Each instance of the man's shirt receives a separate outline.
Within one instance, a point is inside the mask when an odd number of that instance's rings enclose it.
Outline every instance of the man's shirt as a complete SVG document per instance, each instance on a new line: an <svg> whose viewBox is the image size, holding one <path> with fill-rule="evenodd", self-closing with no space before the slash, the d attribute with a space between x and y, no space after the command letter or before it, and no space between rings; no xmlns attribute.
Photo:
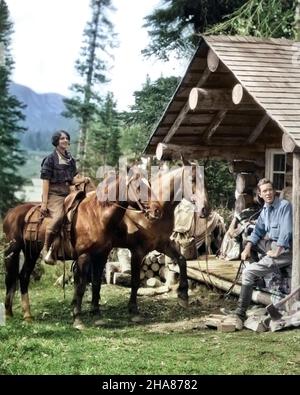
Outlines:
<svg viewBox="0 0 300 395"><path fill-rule="evenodd" d="M279 246L287 248L291 248L292 234L292 205L288 201L283 199L281 200L277 197L276 197L271 205L265 203L260 214L258 218L254 229L250 237L250 240L253 245L256 245L258 241L266 236L268 238L272 240L276 241L277 246Z"/></svg>

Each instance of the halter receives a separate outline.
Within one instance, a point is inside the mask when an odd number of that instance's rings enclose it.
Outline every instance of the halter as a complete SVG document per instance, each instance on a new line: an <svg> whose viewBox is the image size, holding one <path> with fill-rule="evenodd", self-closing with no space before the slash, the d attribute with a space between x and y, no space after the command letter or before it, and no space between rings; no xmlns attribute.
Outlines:
<svg viewBox="0 0 300 395"><path fill-rule="evenodd" d="M146 206L142 204L142 203L138 197L135 188L131 188L135 201L139 208L139 210L129 207L126 208L122 206L117 203L112 203L116 206L125 210L128 210L140 213L141 212L145 215L147 219L154 220L160 219L162 215L162 210L159 210L159 215L153 215L151 212L152 210ZM152 191L150 183L144 177L140 179L148 188L149 189L151 194L150 196L154 195L153 191ZM133 180L135 179L135 175L133 175L126 183L127 190L129 191L129 189ZM160 205L158 201L157 199L157 201L160 207Z"/></svg>

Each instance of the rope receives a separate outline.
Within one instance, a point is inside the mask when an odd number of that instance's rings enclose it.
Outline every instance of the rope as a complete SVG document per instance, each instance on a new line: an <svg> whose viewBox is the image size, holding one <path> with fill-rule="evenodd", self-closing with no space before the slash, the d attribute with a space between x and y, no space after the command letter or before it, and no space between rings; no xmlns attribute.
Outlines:
<svg viewBox="0 0 300 395"><path fill-rule="evenodd" d="M207 279L205 277L200 264L200 259L197 258L199 269L200 272L203 279L203 281L207 287L208 288L212 290L216 289L213 283L209 274L208 267L208 248L207 241L208 243L207 224L207 218L205 218L205 252L206 270L207 276L209 280L208 282Z"/></svg>
<svg viewBox="0 0 300 395"><path fill-rule="evenodd" d="M241 260L236 276L231 286L225 294L225 298L228 298L230 295L233 289L237 283L238 280L242 272L242 269L245 264L244 265L244 260Z"/></svg>

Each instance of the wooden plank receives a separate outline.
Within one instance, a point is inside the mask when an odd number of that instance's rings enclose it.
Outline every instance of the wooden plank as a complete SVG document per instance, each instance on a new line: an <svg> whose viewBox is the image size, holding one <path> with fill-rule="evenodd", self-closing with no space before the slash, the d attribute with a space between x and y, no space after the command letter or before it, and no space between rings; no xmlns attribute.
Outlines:
<svg viewBox="0 0 300 395"><path fill-rule="evenodd" d="M256 98L261 102L269 104L275 103L286 104L287 104L289 108L289 104L298 104L300 108L300 93L298 98L285 98L283 94L281 97L275 97L269 98L271 97L257 96L255 95Z"/></svg>
<svg viewBox="0 0 300 395"><path fill-rule="evenodd" d="M241 67L246 69L255 66L267 67L274 68L281 68L286 69L290 66L297 69L297 65L286 61L289 60L289 56L286 56L286 59L281 56L271 58L263 54L259 54L254 59L253 54L244 54L240 56L234 53L228 55L223 55L222 60L226 62L226 65L234 64ZM288 63L288 67L287 64Z"/></svg>
<svg viewBox="0 0 300 395"><path fill-rule="evenodd" d="M276 116L276 120L284 122L286 126L294 126L292 125L295 124L295 121L297 126L300 119L300 115L296 115L292 114L290 116L280 115L276 115ZM275 116L274 114L271 115L273 115Z"/></svg>
<svg viewBox="0 0 300 395"><path fill-rule="evenodd" d="M233 67L235 66L231 67L231 70L240 76L270 77L273 78L278 77L282 77L289 78L288 69L282 70L272 71L268 71L258 67L254 68L250 71L244 70L239 69L239 67ZM300 71L298 67L298 71L294 70L293 69L292 76L297 79L300 79Z"/></svg>
<svg viewBox="0 0 300 395"><path fill-rule="evenodd" d="M292 116L290 117L298 115L294 110L288 109L273 109L272 111L272 115L277 116Z"/></svg>
<svg viewBox="0 0 300 395"><path fill-rule="evenodd" d="M267 109L274 109L289 110L293 109L299 112L300 110L300 105L298 104L292 104L270 103L264 103L264 107ZM263 101L260 102L263 103Z"/></svg>
<svg viewBox="0 0 300 395"><path fill-rule="evenodd" d="M299 118L298 120L291 120L281 119L282 123L286 127L290 127L290 128L294 127L296 128L300 128L300 122ZM278 119L280 118L276 117L277 120L280 120Z"/></svg>
<svg viewBox="0 0 300 395"><path fill-rule="evenodd" d="M238 74L238 76L242 81L259 83L262 82L268 82L270 86L273 83L299 83L299 78L291 76L279 77L270 75L267 77L261 77L257 75L252 77L253 76L242 75L244 74Z"/></svg>
<svg viewBox="0 0 300 395"><path fill-rule="evenodd" d="M257 92L258 94L264 92L272 94L275 93L287 93L286 87L282 87L268 86L264 87L258 86L252 86L251 88L251 92L256 94ZM294 95L299 95L300 91L300 87L288 87L288 93Z"/></svg>
<svg viewBox="0 0 300 395"><path fill-rule="evenodd" d="M293 190L292 194L293 208L293 252L292 275L292 290L293 290L300 285L300 153L293 153Z"/></svg>
<svg viewBox="0 0 300 395"><path fill-rule="evenodd" d="M224 62L226 64L231 61L242 62L242 60L245 64L249 58L249 62L253 62L254 59L258 59L258 61L264 62L268 62L274 64L280 63L281 64L282 64L284 60L287 67L287 64L292 64L292 61L291 54L278 54L276 53L271 56L270 55L263 52L264 53L256 53L254 57L252 52L246 53L248 52L237 52L233 51L229 53L219 53L220 56Z"/></svg>
<svg viewBox="0 0 300 395"><path fill-rule="evenodd" d="M289 92L291 91L286 92L285 90L281 90L281 92L272 91L274 92L272 92L261 90L255 93L255 95L256 98L277 98L290 99L300 99L300 90L297 92Z"/></svg>
<svg viewBox="0 0 300 395"><path fill-rule="evenodd" d="M273 82L259 81L255 81L249 80L251 81L244 81L244 84L249 90L251 93L251 87L262 89L260 88L271 88L271 89L275 88L279 88L287 90L291 88L300 88L300 83L298 82L293 83L287 82Z"/></svg>
<svg viewBox="0 0 300 395"><path fill-rule="evenodd" d="M227 51L231 53L232 51L237 50L243 52L243 51L249 53L250 50L256 53L269 51L274 53L278 53L278 51L283 52L290 52L294 53L296 51L292 47L292 40L290 45L286 45L268 44L260 42L258 43L234 43L230 42L214 43L212 47L217 52Z"/></svg>
<svg viewBox="0 0 300 395"><path fill-rule="evenodd" d="M222 290L227 291L232 287L232 281L221 279L212 274L208 274L195 269L187 267L187 273L188 277L192 278L205 284L210 284ZM270 294L265 292L259 291L254 290L252 296L252 301L256 303L260 303L266 305L271 304ZM239 284L235 284L235 285L232 289L232 294L239 295L240 293L241 287ZM179 273L179 268L174 267L173 270Z"/></svg>

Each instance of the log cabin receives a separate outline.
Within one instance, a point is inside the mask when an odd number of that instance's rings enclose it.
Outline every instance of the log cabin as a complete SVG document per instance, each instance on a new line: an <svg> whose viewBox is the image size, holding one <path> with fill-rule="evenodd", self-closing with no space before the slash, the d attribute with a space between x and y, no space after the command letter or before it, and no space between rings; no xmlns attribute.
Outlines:
<svg viewBox="0 0 300 395"><path fill-rule="evenodd" d="M233 161L248 161L250 167L255 163L258 169L263 169L259 175L271 179L278 191L290 188L294 219L293 234L292 290L300 284L300 66L300 44L286 39L273 39L233 36L201 36L199 44L173 96L149 139L145 151L146 155L156 154L158 159L176 158L182 152L186 158L201 159L211 159Z"/></svg>

